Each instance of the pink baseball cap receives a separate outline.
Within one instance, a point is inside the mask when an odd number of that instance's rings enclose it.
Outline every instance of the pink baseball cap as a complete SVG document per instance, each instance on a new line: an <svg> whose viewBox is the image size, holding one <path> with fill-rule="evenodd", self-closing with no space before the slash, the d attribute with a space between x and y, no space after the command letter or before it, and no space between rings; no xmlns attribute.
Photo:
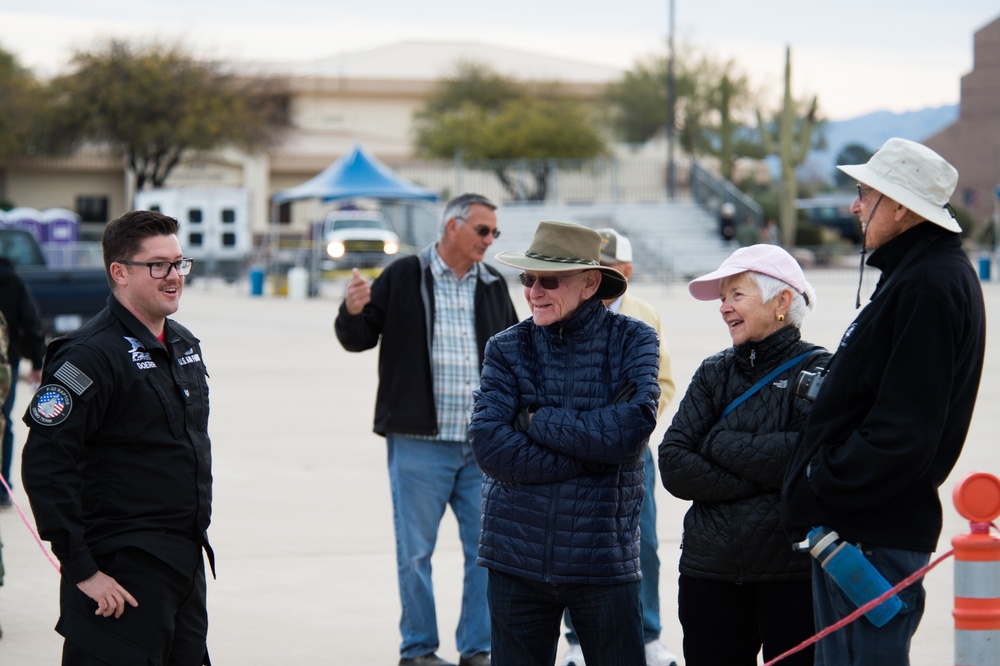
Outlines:
<svg viewBox="0 0 1000 666"><path fill-rule="evenodd" d="M735 251L714 271L691 281L688 286L689 291L696 299L706 301L719 299L720 295L720 283L722 279L749 271L760 273L777 279L787 284L798 293L806 295L807 283L803 272L797 261L785 250L779 246L770 244L758 244L740 248Z"/></svg>

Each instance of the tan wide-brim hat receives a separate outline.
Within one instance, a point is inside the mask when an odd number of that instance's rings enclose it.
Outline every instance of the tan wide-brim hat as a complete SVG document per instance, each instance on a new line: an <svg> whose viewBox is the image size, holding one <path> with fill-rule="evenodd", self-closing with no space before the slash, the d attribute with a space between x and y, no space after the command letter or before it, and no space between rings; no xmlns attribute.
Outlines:
<svg viewBox="0 0 1000 666"><path fill-rule="evenodd" d="M958 233L962 230L948 204L957 184L959 174L955 168L934 151L921 144L901 138L890 138L864 165L837 165L838 169L912 211L924 219L952 232Z"/></svg>
<svg viewBox="0 0 1000 666"><path fill-rule="evenodd" d="M542 221L538 226L528 250L524 252L502 252L495 255L495 260L504 265L532 272L573 272L588 269L599 270L603 275L596 294L603 300L615 299L626 291L627 281L623 274L613 268L601 266L599 261L602 241L601 235L592 229L570 222Z"/></svg>

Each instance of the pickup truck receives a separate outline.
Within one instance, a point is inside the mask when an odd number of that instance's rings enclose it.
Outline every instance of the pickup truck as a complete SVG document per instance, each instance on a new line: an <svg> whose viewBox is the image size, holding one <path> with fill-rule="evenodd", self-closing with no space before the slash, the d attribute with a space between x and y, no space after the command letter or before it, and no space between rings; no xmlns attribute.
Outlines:
<svg viewBox="0 0 1000 666"><path fill-rule="evenodd" d="M56 265L49 265L45 254L30 231L13 228L0 228L0 255L9 259L33 296L39 306L44 332L48 338L57 337L73 330L105 308L110 289L99 253L89 255L84 261L68 252Z"/></svg>
<svg viewBox="0 0 1000 666"><path fill-rule="evenodd" d="M373 211L349 209L332 211L327 217L324 225L323 234L327 257L320 265L325 270L355 267L380 267L389 262L400 249L400 240L379 212Z"/></svg>

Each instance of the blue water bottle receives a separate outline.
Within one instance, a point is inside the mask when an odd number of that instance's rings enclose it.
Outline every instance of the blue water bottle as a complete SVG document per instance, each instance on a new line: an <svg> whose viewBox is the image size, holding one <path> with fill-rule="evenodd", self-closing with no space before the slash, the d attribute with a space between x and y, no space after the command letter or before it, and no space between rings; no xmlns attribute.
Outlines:
<svg viewBox="0 0 1000 666"><path fill-rule="evenodd" d="M810 552L841 589L856 606L860 607L887 591L892 587L857 547L842 540L837 532L824 527L817 527L811 530L807 540L810 545ZM905 606L898 595L894 595L866 613L865 617L877 627L883 626Z"/></svg>

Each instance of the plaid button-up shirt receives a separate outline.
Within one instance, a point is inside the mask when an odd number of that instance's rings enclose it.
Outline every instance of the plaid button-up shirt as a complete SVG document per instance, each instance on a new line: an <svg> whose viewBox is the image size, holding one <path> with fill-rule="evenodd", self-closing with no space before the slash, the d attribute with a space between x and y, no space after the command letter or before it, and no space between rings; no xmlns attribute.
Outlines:
<svg viewBox="0 0 1000 666"><path fill-rule="evenodd" d="M460 441L467 441L467 432L473 401L472 392L479 385L480 373L475 326L474 301L480 267L476 263L460 280L434 250L430 267L433 278L435 312L432 348L432 370L439 435L429 439Z"/></svg>

